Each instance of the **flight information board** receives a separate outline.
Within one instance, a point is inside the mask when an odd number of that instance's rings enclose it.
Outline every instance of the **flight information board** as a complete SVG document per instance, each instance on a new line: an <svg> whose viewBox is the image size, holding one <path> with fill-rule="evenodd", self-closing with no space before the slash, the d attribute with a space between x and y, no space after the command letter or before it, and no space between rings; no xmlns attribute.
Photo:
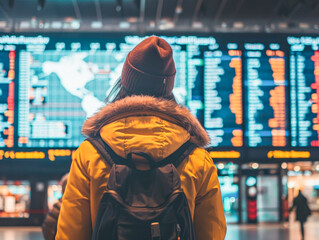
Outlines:
<svg viewBox="0 0 319 240"><path fill-rule="evenodd" d="M243 146L243 136L242 125L243 121L242 106L242 51L238 49L238 45L235 43L229 43L225 46L217 43L209 46L205 49L203 49L204 67L204 97L205 101L204 114L204 125L210 137L212 146L215 147L221 146L226 147L239 147Z"/></svg>
<svg viewBox="0 0 319 240"><path fill-rule="evenodd" d="M244 83L246 95L244 99L246 110L246 125L245 134L247 141L247 146L252 147L264 146L281 147L288 146L288 140L289 132L287 123L288 119L286 90L288 83L285 72L286 60L286 55L280 48L279 43L262 44L264 43L245 43L244 64Z"/></svg>
<svg viewBox="0 0 319 240"><path fill-rule="evenodd" d="M94 114L105 104L104 100L120 76L127 53L143 38L128 38L127 41L101 42L94 42L84 45L80 42L64 41L66 42L56 41L53 46L41 45L28 46L25 50L20 50L19 101L18 147L78 147L83 140L81 133L81 128L85 120ZM203 81L197 69L199 60L193 56L194 52L190 51L185 44L172 44L173 54L177 72L173 93L179 103L193 105L193 113L199 116L198 112L202 107L202 103L195 104L203 100L196 97L203 95L197 86Z"/></svg>
<svg viewBox="0 0 319 240"><path fill-rule="evenodd" d="M19 146L36 147L77 147L83 139L81 135L81 128L85 120L99 110L98 109L104 105L103 101L114 84L120 75L123 63L126 55L124 50L116 52L110 51L66 51L48 50L43 52L39 51L31 52L23 50L20 54L20 96L24 96L28 95L28 99L21 100L19 107Z"/></svg>
<svg viewBox="0 0 319 240"><path fill-rule="evenodd" d="M217 34L213 36L162 36L172 47L176 70L175 84L173 92L177 102L188 107L193 114L205 128L211 140L210 149L213 158L226 158L250 160L257 157L271 159L307 159L319 156L319 37L307 36L269 35ZM48 159L52 161L62 156L70 158L73 152L84 139L80 131L84 121L105 105L104 100L120 76L127 53L146 37L137 36L113 35L81 36L69 34L29 36L0 35L0 159Z"/></svg>
<svg viewBox="0 0 319 240"><path fill-rule="evenodd" d="M305 37L288 37L288 42L290 45L290 64L291 106L291 145L294 147L319 147L319 112L318 114L319 96L319 38Z"/></svg>
<svg viewBox="0 0 319 240"><path fill-rule="evenodd" d="M16 62L15 54L16 56L15 50L15 46L8 46L0 45L0 147L14 147L14 104L15 82L15 66Z"/></svg>
<svg viewBox="0 0 319 240"><path fill-rule="evenodd" d="M202 57L202 53L199 46L195 45L188 45L187 48L187 75L186 73L187 79L187 87L188 93L187 102L191 109L192 114L198 118L198 119L202 120L202 111L204 107L203 105L202 82L203 77L204 63Z"/></svg>

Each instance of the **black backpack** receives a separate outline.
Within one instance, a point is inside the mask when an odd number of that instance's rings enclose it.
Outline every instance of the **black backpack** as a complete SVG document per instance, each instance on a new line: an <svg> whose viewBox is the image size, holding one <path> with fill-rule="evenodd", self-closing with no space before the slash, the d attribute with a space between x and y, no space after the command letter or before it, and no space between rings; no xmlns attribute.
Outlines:
<svg viewBox="0 0 319 240"><path fill-rule="evenodd" d="M107 162L112 166L107 185L107 189L102 198L99 207L92 237L92 240L195 240L195 235L191 215L186 197L181 187L180 177L176 168L196 147L193 143L187 142L171 155L159 162L155 162L148 154L141 152L132 152L128 154L126 160L119 156L100 138L91 138L87 139L99 152ZM144 157L149 162L150 170L140 170L136 169L135 164L132 158L133 154Z"/></svg>

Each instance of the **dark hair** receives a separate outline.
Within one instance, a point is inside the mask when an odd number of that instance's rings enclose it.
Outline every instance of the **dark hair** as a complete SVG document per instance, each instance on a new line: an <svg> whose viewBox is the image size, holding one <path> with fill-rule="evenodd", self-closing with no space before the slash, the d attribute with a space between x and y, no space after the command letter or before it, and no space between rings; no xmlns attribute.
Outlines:
<svg viewBox="0 0 319 240"><path fill-rule="evenodd" d="M121 77L119 77L112 89L104 101L106 104L109 103L114 102L118 100L122 99L129 96L137 95L138 94L131 93L126 90L123 86L121 82ZM174 95L172 93L168 96L163 96L159 98L161 98L173 101L177 103Z"/></svg>

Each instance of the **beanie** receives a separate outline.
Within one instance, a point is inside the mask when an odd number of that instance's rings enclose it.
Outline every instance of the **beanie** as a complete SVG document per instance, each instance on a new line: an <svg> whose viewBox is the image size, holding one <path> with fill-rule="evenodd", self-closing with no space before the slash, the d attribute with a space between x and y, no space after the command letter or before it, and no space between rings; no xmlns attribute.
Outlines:
<svg viewBox="0 0 319 240"><path fill-rule="evenodd" d="M173 90L176 71L174 61L172 55L172 50L169 44L164 39L154 36L152 36L145 39L132 50L127 56L122 70L121 81L123 87L129 94L144 95L149 95L158 97L163 96L169 96Z"/></svg>

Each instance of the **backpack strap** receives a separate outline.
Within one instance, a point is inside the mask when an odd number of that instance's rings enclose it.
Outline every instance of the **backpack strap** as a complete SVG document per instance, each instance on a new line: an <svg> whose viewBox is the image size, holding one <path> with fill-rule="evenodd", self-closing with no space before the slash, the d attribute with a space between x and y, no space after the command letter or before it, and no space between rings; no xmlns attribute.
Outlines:
<svg viewBox="0 0 319 240"><path fill-rule="evenodd" d="M99 137L93 138L90 137L86 139L86 140L91 143L94 147L102 156L108 164L112 167L114 164L114 162L108 151L107 151L105 147L106 143Z"/></svg>
<svg viewBox="0 0 319 240"><path fill-rule="evenodd" d="M160 166L161 166L165 165L169 163L172 163L175 167L176 168L182 163L187 156L191 154L191 152L198 146L195 144L190 142L190 140L189 140L186 142L181 146L174 152L167 157L162 160L158 162L155 163Z"/></svg>
<svg viewBox="0 0 319 240"><path fill-rule="evenodd" d="M128 161L115 153L111 147L102 140L100 136L95 137L97 138L87 138L86 140L90 142L98 151L110 166L113 166L114 163L123 165L127 165L131 167L135 167L134 163L132 161ZM190 142L190 140L186 142L181 146L174 152L167 157L162 160L158 162L154 162L155 166L163 166L167 164L171 163L177 168L182 161L198 146L195 144Z"/></svg>

